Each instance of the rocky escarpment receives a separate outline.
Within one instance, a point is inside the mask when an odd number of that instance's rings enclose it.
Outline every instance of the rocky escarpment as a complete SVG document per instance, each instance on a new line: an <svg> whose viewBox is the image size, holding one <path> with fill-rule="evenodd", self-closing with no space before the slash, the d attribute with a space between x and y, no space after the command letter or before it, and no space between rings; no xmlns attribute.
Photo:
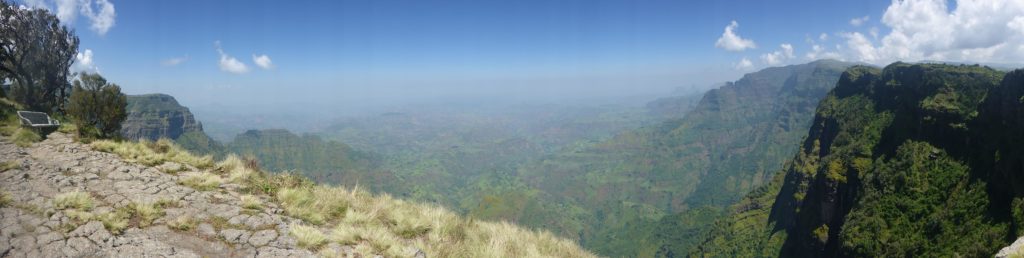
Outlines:
<svg viewBox="0 0 1024 258"><path fill-rule="evenodd" d="M882 69L860 66L848 69L830 93L820 102L812 125L798 153L767 187L757 189L732 208L731 215L718 221L705 240L691 256L865 257L915 256L932 257L982 257L1017 252L1021 243L1002 249L1024 234L1024 179L1020 173L1024 167L1024 114L1024 69L1007 73L980 66L894 63Z"/></svg>
<svg viewBox="0 0 1024 258"><path fill-rule="evenodd" d="M128 96L128 115L122 126L121 133L126 139L137 140L143 139L154 140L162 138L177 139L182 135L189 132L202 132L202 125L194 117L187 107L182 106L171 96L163 94L148 94Z"/></svg>
<svg viewBox="0 0 1024 258"><path fill-rule="evenodd" d="M244 208L240 195L227 184L214 191L200 191L178 184L179 177L188 175L193 168L184 165L173 170L184 170L176 174L163 173L157 168L128 163L114 154L93 151L89 146L74 142L66 135L54 132L46 140L27 148L17 147L4 138L0 138L0 163L7 164L0 169L0 195L0 257L133 257L156 256L191 257L308 257L314 254L298 247L295 239L289 235L289 226L298 220L282 214L282 209L268 201L262 209ZM113 222L103 219L105 215L146 204L159 204L163 210L152 215L143 212L131 216L121 228ZM90 207L74 209L56 199L60 196L77 192L86 193L92 201ZM340 246L325 246L343 251ZM195 222L190 225L182 220Z"/></svg>

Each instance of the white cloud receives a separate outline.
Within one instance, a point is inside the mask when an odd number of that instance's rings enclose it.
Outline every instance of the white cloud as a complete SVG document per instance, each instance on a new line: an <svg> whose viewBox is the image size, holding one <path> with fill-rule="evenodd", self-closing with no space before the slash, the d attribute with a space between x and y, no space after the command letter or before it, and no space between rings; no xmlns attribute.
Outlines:
<svg viewBox="0 0 1024 258"><path fill-rule="evenodd" d="M25 2L29 7L51 10L64 24L74 24L80 14L85 17L91 22L90 27L95 32L100 35L104 35L115 25L116 15L114 4L106 0L29 0Z"/></svg>
<svg viewBox="0 0 1024 258"><path fill-rule="evenodd" d="M763 63L769 66L773 66L781 64L795 57L794 52L792 45L788 44L781 44L780 49L770 53L762 54L760 57Z"/></svg>
<svg viewBox="0 0 1024 258"><path fill-rule="evenodd" d="M91 49L85 49L84 51L80 52L75 56L75 60L71 68L71 72L80 72L95 73L99 73L98 67L94 64L93 57L93 53Z"/></svg>
<svg viewBox="0 0 1024 258"><path fill-rule="evenodd" d="M219 64L219 68L223 71L236 74L240 74L247 73L249 70L247 66L243 63L237 59L226 54L222 49L220 41L214 41L215 47L220 56Z"/></svg>
<svg viewBox="0 0 1024 258"><path fill-rule="evenodd" d="M897 61L906 61L910 62L928 60L939 61L1020 63L1024 58L1024 1L1018 0L956 0L952 2L945 0L894 0L886 9L880 21L880 26L873 26L866 30L836 33L843 43L829 48L810 41L811 49L806 55L807 59L832 58L843 60L859 61L882 65ZM852 25L864 25L866 20L862 17L850 21Z"/></svg>
<svg viewBox="0 0 1024 258"><path fill-rule="evenodd" d="M811 46L811 51L805 55L806 59L810 60L825 59L842 59L842 57L839 53L826 51L825 48L820 45L815 44Z"/></svg>
<svg viewBox="0 0 1024 258"><path fill-rule="evenodd" d="M78 5L80 0L55 0L56 8L56 15L60 20L70 24L74 22L77 16L80 11Z"/></svg>
<svg viewBox="0 0 1024 258"><path fill-rule="evenodd" d="M723 33L721 37L715 42L715 47L724 49L730 51L742 51L748 49L756 48L756 44L751 40L742 38L733 31L739 27L738 23L734 20L725 28Z"/></svg>
<svg viewBox="0 0 1024 258"><path fill-rule="evenodd" d="M254 63L258 66L266 70L272 69L273 65L271 60L269 56L265 54L261 55L254 55L252 56L253 60Z"/></svg>
<svg viewBox="0 0 1024 258"><path fill-rule="evenodd" d="M826 33L821 33L818 38L819 38L820 41L827 41L828 39L828 34Z"/></svg>
<svg viewBox="0 0 1024 258"><path fill-rule="evenodd" d="M183 57L175 57L167 59L161 61L161 65L170 67L172 66L176 66L185 62L189 60L189 59L188 55Z"/></svg>
<svg viewBox="0 0 1024 258"><path fill-rule="evenodd" d="M749 70L753 68L753 63L748 59L744 57L739 62L734 64L734 69L739 70Z"/></svg>
<svg viewBox="0 0 1024 258"><path fill-rule="evenodd" d="M107 0L95 0L93 1L85 0L80 11L92 22L90 28L99 34L104 35L114 26L116 15L114 5ZM97 11L93 11L93 4L96 4Z"/></svg>
<svg viewBox="0 0 1024 258"><path fill-rule="evenodd" d="M855 27L858 27L867 22L870 18L869 16L865 16L858 18L854 18L849 21L850 24Z"/></svg>

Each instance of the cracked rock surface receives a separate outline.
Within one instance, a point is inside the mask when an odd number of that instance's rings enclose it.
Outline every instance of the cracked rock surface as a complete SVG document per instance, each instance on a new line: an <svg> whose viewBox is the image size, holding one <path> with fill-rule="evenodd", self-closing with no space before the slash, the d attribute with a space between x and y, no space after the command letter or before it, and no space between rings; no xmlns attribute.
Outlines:
<svg viewBox="0 0 1024 258"><path fill-rule="evenodd" d="M310 251L297 247L296 242L289 234L289 225L298 220L282 214L280 209L268 201L265 208L256 210L242 208L239 193L223 188L210 191L200 191L178 184L178 176L161 172L156 168L126 162L116 155L92 150L89 146L75 142L69 136L54 132L45 140L26 148L18 147L0 136L0 162L14 162L20 166L0 172L0 190L9 197L9 202L0 209L0 257L314 257ZM135 219L131 219L122 232L112 232L100 220L75 217L72 211L59 209L52 203L56 195L77 191L88 193L94 200L93 214L121 209L133 204L162 202L170 204L163 208L163 214L144 227ZM168 225L176 219L185 217L195 221L194 225L184 229ZM187 173L195 168L184 166Z"/></svg>

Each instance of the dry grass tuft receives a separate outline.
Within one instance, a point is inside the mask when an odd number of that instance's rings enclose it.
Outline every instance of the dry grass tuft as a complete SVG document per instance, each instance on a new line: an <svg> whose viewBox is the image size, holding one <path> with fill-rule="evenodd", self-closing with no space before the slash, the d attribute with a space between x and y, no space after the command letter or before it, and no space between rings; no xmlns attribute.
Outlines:
<svg viewBox="0 0 1024 258"><path fill-rule="evenodd" d="M341 217L347 210L349 205L346 199L338 197L350 194L345 189L319 186L314 187L286 188L278 190L277 199L285 209L289 215L293 216L315 225L321 225L327 222Z"/></svg>
<svg viewBox="0 0 1024 258"><path fill-rule="evenodd" d="M33 143L41 141L42 137L37 133L29 129L21 128L23 127L19 127L13 131L12 140L18 147L29 147Z"/></svg>
<svg viewBox="0 0 1024 258"><path fill-rule="evenodd" d="M18 161L14 160L10 160L8 161L0 162L0 172L3 172L14 169L20 169L21 165Z"/></svg>
<svg viewBox="0 0 1024 258"><path fill-rule="evenodd" d="M145 227L153 224L154 221L164 216L163 205L161 201L156 203L133 203L128 206L132 214L139 218L139 227Z"/></svg>
<svg viewBox="0 0 1024 258"><path fill-rule="evenodd" d="M149 166L156 166L164 163L170 161L182 164L187 164L197 168L208 168L214 165L212 156L195 156L175 144L171 140L165 139L161 139L155 142L145 141L137 142L102 140L95 141L90 144L95 150L117 154L127 160Z"/></svg>
<svg viewBox="0 0 1024 258"><path fill-rule="evenodd" d="M95 206L95 202L91 195L85 192L78 191L74 191L57 195L52 201L55 208L63 210L66 209L74 209L82 211L89 211Z"/></svg>
<svg viewBox="0 0 1024 258"><path fill-rule="evenodd" d="M325 244L327 239L326 237L318 228L314 227L296 224L290 225L290 232L291 236L297 240L297 244L301 247L312 249L316 249Z"/></svg>
<svg viewBox="0 0 1024 258"><path fill-rule="evenodd" d="M257 197L252 195L241 195L240 198L242 205L243 208L257 210L262 209L263 205L262 201Z"/></svg>
<svg viewBox="0 0 1024 258"><path fill-rule="evenodd" d="M102 223L107 230L116 235L121 233L129 226L129 222L131 215L128 209L121 208L114 211L97 214L93 217Z"/></svg>
<svg viewBox="0 0 1024 258"><path fill-rule="evenodd" d="M178 217L172 220L167 222L168 227L176 230L183 231L189 231L197 227L198 221L190 215L186 214Z"/></svg>
<svg viewBox="0 0 1024 258"><path fill-rule="evenodd" d="M207 191L212 190L218 188L222 184L224 180L220 176L207 172L201 172L197 173L192 173L184 176L180 178L178 182L183 185L190 187L197 190L203 191Z"/></svg>
<svg viewBox="0 0 1024 258"><path fill-rule="evenodd" d="M0 207L6 207L10 205L13 201L9 193L0 191Z"/></svg>

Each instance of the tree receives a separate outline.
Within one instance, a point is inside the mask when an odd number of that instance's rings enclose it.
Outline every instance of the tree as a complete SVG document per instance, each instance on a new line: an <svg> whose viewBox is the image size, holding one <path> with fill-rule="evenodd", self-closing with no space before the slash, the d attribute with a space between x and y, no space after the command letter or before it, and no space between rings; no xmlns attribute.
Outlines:
<svg viewBox="0 0 1024 258"><path fill-rule="evenodd" d="M122 93L118 85L109 83L101 75L84 73L73 83L73 89L68 103L67 112L78 128L81 136L107 138L115 136L121 128L121 124L126 118L127 97Z"/></svg>
<svg viewBox="0 0 1024 258"><path fill-rule="evenodd" d="M68 74L78 50L79 40L73 30L61 24L58 18L47 10L21 8L4 0L0 0L0 81L11 81L10 92L4 94L32 109L49 112L62 111L69 92Z"/></svg>

